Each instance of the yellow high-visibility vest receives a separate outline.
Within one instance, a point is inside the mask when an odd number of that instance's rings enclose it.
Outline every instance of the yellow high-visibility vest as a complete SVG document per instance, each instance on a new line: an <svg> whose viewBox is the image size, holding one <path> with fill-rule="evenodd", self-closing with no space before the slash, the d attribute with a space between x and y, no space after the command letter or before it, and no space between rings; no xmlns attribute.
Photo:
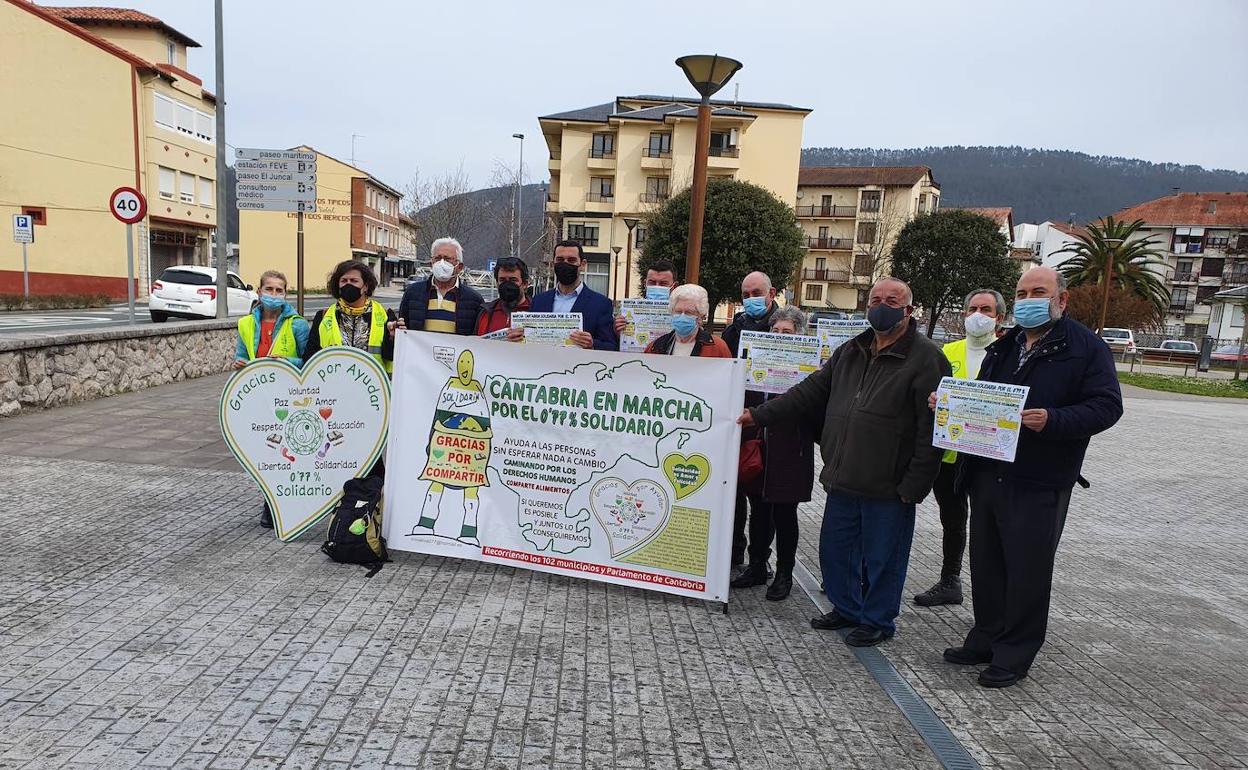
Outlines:
<svg viewBox="0 0 1248 770"><path fill-rule="evenodd" d="M384 307L374 300L370 300L371 306L370 331L366 352L374 356L388 374L393 372L393 363L382 359L382 345L386 332L387 315ZM319 328L319 338L322 347L340 346L345 344L337 318L337 303L326 309Z"/></svg>
<svg viewBox="0 0 1248 770"><path fill-rule="evenodd" d="M290 316L284 324L280 318L276 322L274 335L268 357L285 358L295 358L299 357L297 342L293 332L293 323L295 316ZM254 315L249 314L238 319L237 326L238 332L243 343L249 360L255 360L257 351L259 331Z"/></svg>

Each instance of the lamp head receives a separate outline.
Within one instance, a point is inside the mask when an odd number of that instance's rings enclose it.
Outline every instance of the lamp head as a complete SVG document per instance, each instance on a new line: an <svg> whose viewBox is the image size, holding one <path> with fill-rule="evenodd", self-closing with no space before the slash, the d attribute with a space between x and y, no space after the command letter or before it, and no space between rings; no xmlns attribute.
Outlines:
<svg viewBox="0 0 1248 770"><path fill-rule="evenodd" d="M717 55L688 55L677 58L676 63L683 71L690 83L703 98L707 99L722 88L743 65L737 60Z"/></svg>
<svg viewBox="0 0 1248 770"><path fill-rule="evenodd" d="M624 223L630 232L636 227L640 220L636 218L624 218Z"/></svg>

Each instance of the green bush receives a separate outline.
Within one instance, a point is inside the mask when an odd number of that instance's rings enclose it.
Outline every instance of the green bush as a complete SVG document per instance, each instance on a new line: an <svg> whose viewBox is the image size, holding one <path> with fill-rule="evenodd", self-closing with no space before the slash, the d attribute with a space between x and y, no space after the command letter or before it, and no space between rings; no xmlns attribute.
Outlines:
<svg viewBox="0 0 1248 770"><path fill-rule="evenodd" d="M25 309L38 310L69 309L80 309L109 306L113 301L110 296L100 293L90 293L88 294L71 294L37 295L33 296L27 301L22 295L12 294L0 295L0 307L7 311L12 311Z"/></svg>

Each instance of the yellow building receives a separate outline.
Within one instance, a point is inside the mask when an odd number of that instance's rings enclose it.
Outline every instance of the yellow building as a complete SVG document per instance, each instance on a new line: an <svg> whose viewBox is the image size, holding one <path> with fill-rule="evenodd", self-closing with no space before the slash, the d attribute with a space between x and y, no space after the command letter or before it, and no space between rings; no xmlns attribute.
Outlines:
<svg viewBox="0 0 1248 770"><path fill-rule="evenodd" d="M928 166L908 167L803 167L798 177L796 214L803 230L806 255L794 283L794 302L809 310L826 309L863 310L873 280L887 274L892 246L900 230L915 216L936 210L939 205L940 189Z"/></svg>
<svg viewBox="0 0 1248 770"><path fill-rule="evenodd" d="M0 0L0 139L0 215L7 225L13 214L29 213L36 222L36 242L29 247L32 294L105 293L118 298L126 295L125 229L108 211L109 194L119 186L135 186L148 197L149 216L135 227L137 289L144 296L152 279L170 264L207 264L211 231L215 226L215 99L187 69L187 49L199 44L151 15L128 9L44 7L22 0ZM21 293L21 247L0 237L0 293Z"/></svg>
<svg viewBox="0 0 1248 770"><path fill-rule="evenodd" d="M335 264L353 258L368 262L384 285L407 273L395 267L411 253L401 254L404 238L399 209L402 193L357 168L305 145L294 149L316 152L317 212L304 214L304 285L311 290L323 289ZM240 273L246 281L256 283L263 270L275 269L285 273L292 289L297 286L297 217L295 213L239 210L239 257Z"/></svg>
<svg viewBox="0 0 1248 770"><path fill-rule="evenodd" d="M546 212L562 218L561 237L581 241L589 261L586 285L614 298L637 295L637 273L626 264L630 244L625 219L637 218L692 182L697 101L654 96L633 96L586 108L539 117L548 152L551 179ZM780 104L712 100L711 141L707 175L732 178L761 185L792 206L797 186L804 118L811 110ZM644 227L633 230L633 264L645 241ZM615 246L623 250L612 259Z"/></svg>

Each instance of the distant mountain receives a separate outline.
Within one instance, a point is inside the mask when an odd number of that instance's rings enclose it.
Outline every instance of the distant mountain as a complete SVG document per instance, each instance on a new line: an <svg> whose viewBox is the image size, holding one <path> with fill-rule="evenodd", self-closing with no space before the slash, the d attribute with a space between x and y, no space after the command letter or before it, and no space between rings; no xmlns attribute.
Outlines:
<svg viewBox="0 0 1248 770"><path fill-rule="evenodd" d="M419 224L417 251L422 258L426 258L433 240L446 236L456 237L464 248L465 262L471 268L485 268L489 261L512 254L513 241L508 234L514 231L514 186L479 189L454 195L408 214ZM530 184L522 187L523 218L521 256L531 265L535 265L544 249L540 239L544 225L544 185Z"/></svg>
<svg viewBox="0 0 1248 770"><path fill-rule="evenodd" d="M1079 152L1008 147L976 147L950 146L906 149L842 148L807 148L802 151L802 166L925 165L931 167L942 190L941 206L1013 206L1015 223L1049 220L1087 222L1130 206L1173 193L1175 186L1185 191L1219 192L1248 190L1248 173L1106 156L1093 156Z"/></svg>

